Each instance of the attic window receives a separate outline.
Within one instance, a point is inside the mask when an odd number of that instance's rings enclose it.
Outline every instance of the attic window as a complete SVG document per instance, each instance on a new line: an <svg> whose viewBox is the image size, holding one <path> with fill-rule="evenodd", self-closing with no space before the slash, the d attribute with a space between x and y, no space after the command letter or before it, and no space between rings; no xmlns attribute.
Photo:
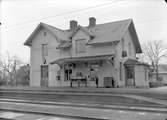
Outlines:
<svg viewBox="0 0 167 120"><path fill-rule="evenodd" d="M48 34L45 32L42 34L45 36Z"/></svg>
<svg viewBox="0 0 167 120"><path fill-rule="evenodd" d="M124 49L124 51L122 51L122 57L127 57L127 53Z"/></svg>

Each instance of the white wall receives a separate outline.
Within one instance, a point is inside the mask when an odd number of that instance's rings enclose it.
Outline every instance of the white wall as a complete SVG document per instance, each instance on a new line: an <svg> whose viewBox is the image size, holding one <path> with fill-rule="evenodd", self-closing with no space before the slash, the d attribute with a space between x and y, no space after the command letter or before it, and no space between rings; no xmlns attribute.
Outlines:
<svg viewBox="0 0 167 120"><path fill-rule="evenodd" d="M110 45L112 44L106 45L97 45L99 46L95 45L97 46L90 45L86 45L86 51L83 53L76 53L76 45L75 41L81 39L86 39L86 43L89 39L89 36L84 32L82 30L78 30L78 32L76 33L72 39L72 48L70 49L65 50L61 50L61 58L65 57L63 58L72 57L70 56L74 57L78 57L91 56L102 55L107 54L105 55L110 54L114 54L115 52L114 48L112 48L114 47Z"/></svg>
<svg viewBox="0 0 167 120"><path fill-rule="evenodd" d="M124 46L124 47L127 52L128 57L133 58L135 59L136 57L136 52L135 47L133 43L132 39L128 30L127 30L125 34L124 33L124 37L123 37L125 42L123 43L125 43ZM131 56L129 53L129 42L131 45Z"/></svg>
<svg viewBox="0 0 167 120"><path fill-rule="evenodd" d="M110 63L107 63L106 60L103 64L103 66L99 68L98 72L99 78L99 86L104 86L104 77L114 77L115 80L116 78L114 70L114 66Z"/></svg>
<svg viewBox="0 0 167 120"><path fill-rule="evenodd" d="M119 86L122 87L120 86L125 86L125 68L123 64L128 58L135 59L136 59L136 52L135 47L132 41L132 39L128 30L129 29L127 29L123 37L124 43L121 39L120 41L116 48L116 58L117 56L116 61L115 65L116 63L115 75L117 75L118 83ZM125 51L123 50L127 51L127 57L122 57L122 51ZM129 53L129 42L131 45L131 56ZM120 66L121 68L122 70L122 74L120 75ZM121 67L120 65L120 62L122 62L122 66ZM120 77L121 76L122 76L121 80Z"/></svg>
<svg viewBox="0 0 167 120"><path fill-rule="evenodd" d="M125 75L124 66L122 66L122 81L120 81L120 75L119 71L120 67L120 61L123 64L124 59L129 58L134 58L135 60L135 53L136 55L135 49L128 30L126 32L123 37L124 39L124 48L127 52L128 54L129 47L129 43L131 43L131 56L128 55L126 58L122 58L122 44L121 40L116 46L110 45L112 44L92 45L86 45L86 52L84 53L76 53L76 47L75 40L82 39L86 39L88 42L89 38L89 34L88 36L84 31L80 30L76 33L72 39L72 48L64 50L56 49L56 48L58 44L55 37L48 31L44 29L41 29L33 39L32 41L31 52L31 59L30 57L31 63L31 72L30 79L31 77L30 84L32 86L40 86L40 67L43 63L42 62L42 56L41 49L42 51L41 45L44 44L48 44L48 52L47 63L49 66L49 86L69 86L71 82L67 81L68 82L64 81L64 72L62 68L61 73L61 80L59 81L56 80L57 72L60 68L57 64L53 65L48 64L53 61L61 58L74 57L94 56L99 55L115 54L115 58L114 66L107 64L109 63L104 63L104 66L100 69L98 71L100 81L98 85L103 86L103 77L108 76L112 76L117 82L119 86L124 86L125 84ZM109 35L108 35L103 38L104 39L108 39ZM85 69L80 68L80 70L82 69L86 74L86 69L84 68ZM47 34L46 36L42 36L45 31ZM95 40L101 38L95 38Z"/></svg>
<svg viewBox="0 0 167 120"><path fill-rule="evenodd" d="M59 54L59 50L55 48L58 44L55 37L48 31L46 29L42 28L34 37L32 41L31 52L30 64L31 64L30 86L40 86L40 81L41 71L41 65L43 65L42 56L42 44L48 44L48 56L46 58L47 62L46 65L49 65L49 86L56 86L56 78L55 78L57 73L56 71L59 67L57 65L51 66L49 63L57 59L60 55ZM47 33L45 37L44 35L44 31L45 32Z"/></svg>
<svg viewBox="0 0 167 120"><path fill-rule="evenodd" d="M136 65L135 68L135 85L138 87L148 87L149 86L148 73L148 68L145 67L147 66L140 65Z"/></svg>

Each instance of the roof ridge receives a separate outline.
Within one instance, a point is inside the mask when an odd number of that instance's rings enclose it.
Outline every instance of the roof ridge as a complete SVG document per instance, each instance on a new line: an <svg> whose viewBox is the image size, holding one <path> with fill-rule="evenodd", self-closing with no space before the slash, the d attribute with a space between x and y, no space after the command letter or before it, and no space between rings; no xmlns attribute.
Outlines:
<svg viewBox="0 0 167 120"><path fill-rule="evenodd" d="M132 18L128 18L128 19L121 20L109 22L99 24L95 24L98 26L99 25L103 25L108 24L121 22L128 21L132 21Z"/></svg>
<svg viewBox="0 0 167 120"><path fill-rule="evenodd" d="M128 19L121 20L109 22L106 23L96 24L96 26L101 25L109 24L114 23L122 22L130 20L128 21L132 21L132 18L128 18ZM64 30L51 25L50 25L46 23L40 22L41 25L45 25L53 28L64 32L65 31L69 31L69 29L64 29ZM79 24L77 27L88 28L90 26L83 26Z"/></svg>
<svg viewBox="0 0 167 120"><path fill-rule="evenodd" d="M42 25L47 26L52 28L55 29L62 31L63 31L63 30L54 26L41 22L39 23Z"/></svg>

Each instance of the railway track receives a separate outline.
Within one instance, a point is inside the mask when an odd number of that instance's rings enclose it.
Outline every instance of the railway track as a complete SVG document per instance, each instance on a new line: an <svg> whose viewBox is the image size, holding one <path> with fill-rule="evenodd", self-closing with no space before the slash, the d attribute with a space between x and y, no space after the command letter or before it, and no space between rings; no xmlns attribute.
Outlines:
<svg viewBox="0 0 167 120"><path fill-rule="evenodd" d="M159 115L166 119L167 116L165 116L167 112L167 106L162 105L164 104L159 104L138 99L134 99L129 97L126 97L122 94L104 94L106 93L101 94L97 93L67 92L59 92L39 91L35 91L31 90L25 91L18 90L14 91L8 90L1 90L0 93L0 110L4 112L4 111L18 113L32 115L30 114L39 115L50 116L60 118L58 117L65 118L62 120L65 120L70 117L75 120L85 120L98 120L97 117L100 120L106 120L105 117L107 118L111 118L116 115L116 118L120 117L120 113L124 113L123 115L127 114L130 115L135 115L131 118L135 119L136 116L140 116L142 120L143 116L147 117L152 116L157 116ZM93 112L95 111L99 111L99 113L97 112ZM108 116L110 112L111 116ZM132 119L128 118L126 119L130 120ZM100 116L105 116L104 118ZM89 117L86 116L88 115ZM121 117L120 120L122 119ZM149 119L152 120L154 119Z"/></svg>
<svg viewBox="0 0 167 120"><path fill-rule="evenodd" d="M45 102L43 101L54 102L60 102L84 104L84 103L89 104L93 104L112 105L117 105L130 106L153 107L157 108L158 107L163 108L167 108L167 106L164 106L164 105L151 102L134 99L122 96L121 94L104 94L86 93L82 93L58 92L54 92L28 91L23 91L19 90L15 91L2 91L1 89L0 94L0 99L8 99L25 100L34 101L38 101Z"/></svg>

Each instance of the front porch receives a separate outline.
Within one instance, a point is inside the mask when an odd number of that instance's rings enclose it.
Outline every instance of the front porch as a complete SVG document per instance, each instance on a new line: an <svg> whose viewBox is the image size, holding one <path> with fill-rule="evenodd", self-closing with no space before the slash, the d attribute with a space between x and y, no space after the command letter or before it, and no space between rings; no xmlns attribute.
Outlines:
<svg viewBox="0 0 167 120"><path fill-rule="evenodd" d="M112 84L108 86L111 87L116 87L116 83L114 67L114 55L103 55L99 56L91 56L72 58L66 58L57 60L51 63L52 64L58 64L60 67L60 69L58 77L60 80L62 84L62 86L85 87L104 87L108 84ZM111 82L106 82L107 80Z"/></svg>

